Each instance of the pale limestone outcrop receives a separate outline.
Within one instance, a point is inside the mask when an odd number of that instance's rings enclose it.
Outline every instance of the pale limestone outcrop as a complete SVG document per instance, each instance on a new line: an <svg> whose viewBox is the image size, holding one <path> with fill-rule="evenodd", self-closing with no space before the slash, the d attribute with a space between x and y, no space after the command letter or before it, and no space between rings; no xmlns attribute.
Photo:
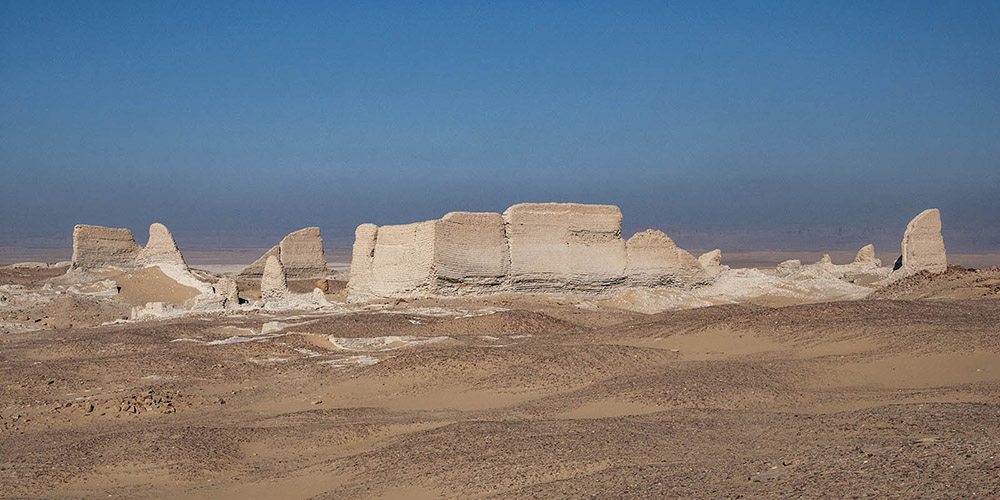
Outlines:
<svg viewBox="0 0 1000 500"><path fill-rule="evenodd" d="M149 238L147 244L139 252L136 258L136 263L140 266L146 266L163 264L179 266L186 269L187 266L182 255L179 250L173 237L169 230L162 223L152 223L149 229Z"/></svg>
<svg viewBox="0 0 1000 500"><path fill-rule="evenodd" d="M947 258L943 238L941 232L942 226L939 209L926 209L908 223L901 245L902 254L901 263L901 269L905 274L910 274L925 270L934 273L941 273L947 270Z"/></svg>
<svg viewBox="0 0 1000 500"><path fill-rule="evenodd" d="M379 227L375 252L372 263L372 293L378 296L391 296L429 291L432 284L434 234L436 221L398 225L390 225Z"/></svg>
<svg viewBox="0 0 1000 500"><path fill-rule="evenodd" d="M275 245L252 263L240 271L237 276L244 278L255 278L259 279L262 275L267 261L269 257L279 257L280 253L280 249L279 245Z"/></svg>
<svg viewBox="0 0 1000 500"><path fill-rule="evenodd" d="M281 240L279 244L279 257L287 275L291 279L314 279L327 276L327 266L322 239L319 227L308 227L291 233Z"/></svg>
<svg viewBox="0 0 1000 500"><path fill-rule="evenodd" d="M453 283L457 288L466 285L476 285L481 286L501 284L509 272L510 258L502 216L495 213L452 212L435 222L434 241L434 271L440 287Z"/></svg>
<svg viewBox="0 0 1000 500"><path fill-rule="evenodd" d="M535 291L555 291L562 290L598 292L607 287L623 282L627 258L625 243L621 236L622 213L618 207L610 205L589 205L570 203L526 203L512 206L503 213L510 252L510 279L515 287Z"/></svg>
<svg viewBox="0 0 1000 500"><path fill-rule="evenodd" d="M289 294L285 272L281 262L277 257L272 255L267 258L262 274L261 283L261 298L265 303L270 302L281 302L288 298Z"/></svg>
<svg viewBox="0 0 1000 500"><path fill-rule="evenodd" d="M131 307L130 320L144 320L161 319L176 314L172 306L164 302L148 302L141 306L135 306Z"/></svg>
<svg viewBox="0 0 1000 500"><path fill-rule="evenodd" d="M714 276L730 268L721 264L722 254L721 249L715 249L698 256L697 261L710 276Z"/></svg>
<svg viewBox="0 0 1000 500"><path fill-rule="evenodd" d="M621 235L621 211L614 206L548 203L515 205L502 214L489 213L452 212L440 219L411 224L382 226L362 224L356 230L347 294L352 301L383 297L477 294L505 292L602 294L631 282L648 285L687 284L703 280L708 276L690 254L680 249L663 233L651 231L633 238L634 264L630 266L629 250Z"/></svg>
<svg viewBox="0 0 1000 500"><path fill-rule="evenodd" d="M360 225L356 228L348 284L348 296L358 299L372 296L372 287L374 283L374 275L373 266L378 230L378 226L368 223Z"/></svg>
<svg viewBox="0 0 1000 500"><path fill-rule="evenodd" d="M800 259L790 259L779 263L776 269L778 276L789 276L801 270L802 266Z"/></svg>
<svg viewBox="0 0 1000 500"><path fill-rule="evenodd" d="M626 241L627 264L626 273L630 283L637 285L653 286L686 284L707 276L707 273L690 253L678 247L671 238L661 231L650 229L635 234Z"/></svg>
<svg viewBox="0 0 1000 500"><path fill-rule="evenodd" d="M289 279L313 279L322 278L327 275L326 259L324 251L322 238L318 227L308 227L288 234L276 245L259 258L238 273L238 277L249 278L257 278L261 277L268 258L272 256L279 258Z"/></svg>
<svg viewBox="0 0 1000 500"><path fill-rule="evenodd" d="M239 298L237 282L233 278L223 277L218 280L213 286L214 293L223 297L224 301L223 306L227 309L232 309L239 306Z"/></svg>
<svg viewBox="0 0 1000 500"><path fill-rule="evenodd" d="M74 227L73 236L73 250L71 265L73 269L93 269L107 267L130 269L137 267L136 260L142 248L136 243L130 230L123 228L112 228L99 226L79 224Z"/></svg>
<svg viewBox="0 0 1000 500"><path fill-rule="evenodd" d="M878 279L884 278L890 270L881 267L881 261L875 257L874 245L869 244L860 249L852 263L840 265L833 263L832 259L829 254L824 254L817 263L796 268L787 264L791 262L799 263L797 260L780 263L776 270L779 276L789 276L802 274L812 276L817 276L821 275L850 282L856 282L871 283Z"/></svg>
<svg viewBox="0 0 1000 500"><path fill-rule="evenodd" d="M871 265L875 267L881 267L881 261L876 258L874 246L873 244L868 244L860 249L855 257L854 264L862 266L866 266Z"/></svg>

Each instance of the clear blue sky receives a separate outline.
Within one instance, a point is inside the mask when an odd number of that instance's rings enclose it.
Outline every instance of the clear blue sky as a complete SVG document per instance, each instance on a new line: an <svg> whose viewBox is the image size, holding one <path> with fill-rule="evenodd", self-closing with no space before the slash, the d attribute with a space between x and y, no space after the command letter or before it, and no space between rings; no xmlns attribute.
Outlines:
<svg viewBox="0 0 1000 500"><path fill-rule="evenodd" d="M435 218L453 210L497 211L521 201L575 201L619 204L629 227L770 228L803 225L887 229L896 243L907 220L925 207L940 206L955 245L981 250L1000 250L1000 2L364 2L0 2L0 239L68 234L75 222L131 227L143 241L147 224L160 220L179 233L193 235L222 231L279 233L318 224L330 240L349 238L358 222L399 223ZM795 247L794 242L776 241L773 248Z"/></svg>

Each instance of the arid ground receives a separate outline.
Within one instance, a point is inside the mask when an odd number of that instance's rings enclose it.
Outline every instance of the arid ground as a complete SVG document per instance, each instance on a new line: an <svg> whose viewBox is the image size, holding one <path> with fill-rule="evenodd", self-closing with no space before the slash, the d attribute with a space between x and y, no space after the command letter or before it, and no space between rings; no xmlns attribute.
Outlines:
<svg viewBox="0 0 1000 500"><path fill-rule="evenodd" d="M1000 272L954 269L938 277L913 276L862 300L767 307L751 304L717 306L647 315L570 299L504 296L480 300L420 300L331 313L208 315L157 321L107 324L128 312L90 307L79 298L51 304L42 317L9 317L1 320L49 327L0 334L0 498L254 499L460 498L1000 498ZM0 282L30 285L62 271L4 269Z"/></svg>

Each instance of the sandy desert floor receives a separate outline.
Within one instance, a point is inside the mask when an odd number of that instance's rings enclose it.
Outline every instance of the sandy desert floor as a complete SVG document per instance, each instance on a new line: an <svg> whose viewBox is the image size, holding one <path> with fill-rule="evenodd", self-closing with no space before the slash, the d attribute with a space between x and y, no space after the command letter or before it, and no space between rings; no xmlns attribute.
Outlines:
<svg viewBox="0 0 1000 500"><path fill-rule="evenodd" d="M1000 271L952 271L939 277L910 280L861 300L784 306L728 305L648 315L566 299L509 296L480 300L420 300L342 312L191 316L172 320L100 325L124 312L57 302L44 318L12 318L22 322L46 321L49 329L0 334L0 498L350 499L354 498L1000 498ZM0 272L2 282L28 284L60 272L46 269Z"/></svg>

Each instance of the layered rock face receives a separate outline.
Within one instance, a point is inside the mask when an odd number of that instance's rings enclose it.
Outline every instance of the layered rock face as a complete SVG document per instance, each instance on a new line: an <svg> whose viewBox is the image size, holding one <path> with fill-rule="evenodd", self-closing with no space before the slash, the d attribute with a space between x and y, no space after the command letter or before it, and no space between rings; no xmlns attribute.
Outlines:
<svg viewBox="0 0 1000 500"><path fill-rule="evenodd" d="M89 225L78 225L74 227L72 264L74 269L95 269L105 267L124 269L136 269L146 267L163 265L178 266L186 271L187 266L170 231L162 223L152 223L149 229L149 238L146 247L137 246L130 230L123 228L113 228Z"/></svg>
<svg viewBox="0 0 1000 500"><path fill-rule="evenodd" d="M162 223L152 223L149 229L149 238L146 246L141 249L136 259L137 263L142 266L163 264L180 266L186 269L187 266L182 256L170 231Z"/></svg>
<svg viewBox="0 0 1000 500"><path fill-rule="evenodd" d="M506 240L503 217L498 214L490 213L451 212L434 224L434 269L440 287L446 287L452 283L457 289L465 284L482 286L497 285L501 284L509 273L510 263L510 251Z"/></svg>
<svg viewBox="0 0 1000 500"><path fill-rule="evenodd" d="M135 241L130 230L123 228L113 228L81 224L74 227L73 240L72 269L93 269L107 267L130 269L137 267L137 259L142 249Z"/></svg>
<svg viewBox="0 0 1000 500"><path fill-rule="evenodd" d="M376 248L372 261L373 279L372 291L377 295L389 295L423 290L430 286L433 272L433 245L436 220L419 223L379 227Z"/></svg>
<svg viewBox="0 0 1000 500"><path fill-rule="evenodd" d="M348 290L352 301L375 297L396 297L410 295L453 295L510 291L534 293L558 292L601 293L612 287L630 284L649 286L692 283L707 277L705 271L691 255L680 249L661 231L648 231L635 236L627 242L621 236L622 213L616 206L547 203L514 205L501 214L453 212L438 220L395 226L362 225L357 228Z"/></svg>
<svg viewBox="0 0 1000 500"><path fill-rule="evenodd" d="M586 291L598 291L602 288L623 282L627 262L627 252L621 234L622 213L617 206L549 203L539 204L528 203L511 206L503 214L510 251L510 279L515 285L536 291L568 289Z"/></svg>
<svg viewBox="0 0 1000 500"><path fill-rule="evenodd" d="M240 271L239 276L246 278L260 278L269 257L273 256L278 258L283 266L289 279L312 279L321 278L327 276L326 260L319 228L315 227L309 227L291 233L284 237L279 244L275 246L247 267Z"/></svg>
<svg viewBox="0 0 1000 500"><path fill-rule="evenodd" d="M327 264L319 227L309 227L291 233L281 240L279 244L279 257L288 277L292 279L316 279L327 275Z"/></svg>
<svg viewBox="0 0 1000 500"><path fill-rule="evenodd" d="M664 232L650 229L634 235L626 241L627 263L626 275L631 283L645 286L671 285L694 278L704 272L703 268L691 254L680 248Z"/></svg>
<svg viewBox="0 0 1000 500"><path fill-rule="evenodd" d="M939 209L926 209L908 223L901 245L902 254L901 261L901 271L909 274L925 270L934 273L941 273L947 270L947 257L941 230L942 226Z"/></svg>

